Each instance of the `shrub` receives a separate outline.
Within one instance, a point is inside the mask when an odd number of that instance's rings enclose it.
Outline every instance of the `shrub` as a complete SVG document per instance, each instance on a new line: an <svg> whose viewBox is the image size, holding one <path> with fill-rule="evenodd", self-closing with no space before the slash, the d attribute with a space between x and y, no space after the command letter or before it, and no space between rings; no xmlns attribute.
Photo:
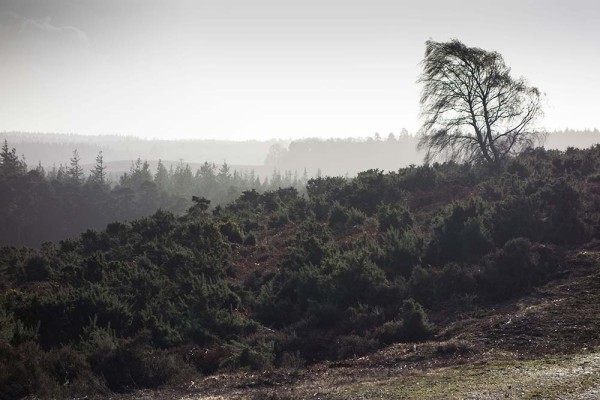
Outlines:
<svg viewBox="0 0 600 400"><path fill-rule="evenodd" d="M375 335L382 343L387 344L398 342L418 342L426 340L431 337L434 331L434 327L429 321L427 315L420 304L411 298L403 301L398 318L394 320L384 323L381 327L376 330Z"/></svg>
<svg viewBox="0 0 600 400"><path fill-rule="evenodd" d="M346 207L342 205L338 202L335 202L332 207L329 217L329 224L332 229L339 231L358 225L363 224L367 216L361 211L355 208L351 207Z"/></svg>
<svg viewBox="0 0 600 400"><path fill-rule="evenodd" d="M301 228L295 237L293 242L289 249L288 254L283 261L283 266L292 269L297 269L304 265L311 264L319 267L323 261L333 254L335 250L329 229L320 224L310 220L302 224Z"/></svg>
<svg viewBox="0 0 600 400"><path fill-rule="evenodd" d="M314 213L316 220L320 222L324 222L328 220L330 216L331 208L330 203L326 200L320 197L313 199L312 204L312 210Z"/></svg>
<svg viewBox="0 0 600 400"><path fill-rule="evenodd" d="M425 340L432 336L435 327L430 323L426 313L419 303L412 299L409 299L404 301L401 308L402 324L401 336L402 340L412 342L417 342Z"/></svg>
<svg viewBox="0 0 600 400"><path fill-rule="evenodd" d="M392 278L399 275L408 278L413 268L421 262L421 258L424 248L424 241L421 235L415 229L409 229L402 231L392 227L387 230L381 237L381 252L377 260L378 265Z"/></svg>
<svg viewBox="0 0 600 400"><path fill-rule="evenodd" d="M48 279L49 275L49 270L48 261L45 257L41 256L32 256L27 262L25 266L25 277L27 281L42 281Z"/></svg>
<svg viewBox="0 0 600 400"><path fill-rule="evenodd" d="M581 201L579 191L565 179L561 178L549 185L547 185L541 190L539 195L546 211L546 215L544 231L544 239L553 243L560 244L574 244L583 242L586 238L586 228L584 223L579 217L579 211L581 208Z"/></svg>
<svg viewBox="0 0 600 400"><path fill-rule="evenodd" d="M94 254L85 261L85 268L83 273L83 277L88 281L94 283L100 282L102 279L104 274L103 272L106 267L106 262L105 258L103 254L99 252L95 252Z"/></svg>
<svg viewBox="0 0 600 400"><path fill-rule="evenodd" d="M495 205L493 213L490 219L493 227L492 232L496 245L500 247L504 245L509 240L516 237L525 237L531 240L538 240L542 237L543 227L540 215L539 206L533 197L521 194L517 196L507 196L501 201Z"/></svg>
<svg viewBox="0 0 600 400"><path fill-rule="evenodd" d="M90 321L89 325L85 326L80 337L79 349L85 354L104 353L109 353L115 351L117 347L117 339L114 330L110 328L110 323L105 327L98 326L97 321L97 316L94 316Z"/></svg>
<svg viewBox="0 0 600 400"><path fill-rule="evenodd" d="M45 368L45 356L39 345L33 342L25 342L16 347L0 342L0 399L12 399L21 398L33 394L43 397L50 397L58 392L58 388L57 382L53 382Z"/></svg>
<svg viewBox="0 0 600 400"><path fill-rule="evenodd" d="M484 208L482 203L476 200L472 200L466 203L456 203L451 206L449 211L436 225L433 239L429 245L428 254L429 261L434 264L444 264L448 262L478 262L481 257L493 248L493 243L484 222Z"/></svg>
<svg viewBox="0 0 600 400"><path fill-rule="evenodd" d="M421 190L426 191L434 189L439 179L439 174L436 170L435 166L428 165L416 166L412 165L403 169L398 172L398 184L401 189L409 191Z"/></svg>
<svg viewBox="0 0 600 400"><path fill-rule="evenodd" d="M190 368L177 353L170 353L165 350L155 350L149 344L149 332L143 333L132 339L119 340L116 349L107 353L95 352L89 359L94 371L104 377L109 388L116 392L129 392L140 387L153 388L175 381L179 377L193 373Z"/></svg>
<svg viewBox="0 0 600 400"><path fill-rule="evenodd" d="M360 210L357 209L353 207L349 209L348 214L348 219L347 223L349 227L358 226L356 225L361 225L365 222L366 218L366 214Z"/></svg>
<svg viewBox="0 0 600 400"><path fill-rule="evenodd" d="M502 299L523 292L531 287L544 281L557 267L556 258L552 251L546 246L533 246L527 238L516 238L507 242L502 249L486 257L484 274L486 294L490 296Z"/></svg>
<svg viewBox="0 0 600 400"><path fill-rule="evenodd" d="M384 344L388 345L397 342L401 341L402 321L400 320L394 320L386 322L377 329L374 334L377 340Z"/></svg>
<svg viewBox="0 0 600 400"><path fill-rule="evenodd" d="M290 223L290 219L285 211L280 211L276 213L269 219L268 224L268 228L272 229L276 229L281 228Z"/></svg>
<svg viewBox="0 0 600 400"><path fill-rule="evenodd" d="M251 232L244 238L243 245L246 246L255 246L257 242L255 234L252 232Z"/></svg>
<svg viewBox="0 0 600 400"><path fill-rule="evenodd" d="M215 344L211 346L202 348L194 345L184 347L180 350L186 363L193 365L196 369L204 374L210 374L215 373L224 362L228 354L225 348L219 345Z"/></svg>
<svg viewBox="0 0 600 400"><path fill-rule="evenodd" d="M336 359L344 359L362 356L377 349L379 346L379 342L373 339L353 334L339 337L336 342Z"/></svg>
<svg viewBox="0 0 600 400"><path fill-rule="evenodd" d="M386 204L379 207L377 214L377 218L379 225L379 232L383 233L392 228L402 232L406 231L410 227L414 225L415 221L409 210L399 205L394 206Z"/></svg>
<svg viewBox="0 0 600 400"><path fill-rule="evenodd" d="M581 208L581 200L579 192L571 183L563 178L549 181L539 179L529 181L525 188L518 187L516 195L508 195L495 206L490 220L493 228L492 233L497 245L501 246L511 239L517 237L524 237L534 241L551 242L557 244L574 244L583 242L587 238L586 226L579 216Z"/></svg>
<svg viewBox="0 0 600 400"><path fill-rule="evenodd" d="M410 295L422 303L430 306L439 299L438 288L438 272L430 268L425 268L421 266L416 266L412 271L410 278L408 281L408 287Z"/></svg>
<svg viewBox="0 0 600 400"><path fill-rule="evenodd" d="M229 242L241 244L243 241L243 233L241 229L238 224L230 220L226 220L228 221L223 222L219 225L219 229L222 235L227 238Z"/></svg>
<svg viewBox="0 0 600 400"><path fill-rule="evenodd" d="M15 327L15 322L12 314L10 313L0 304L0 343L4 342L9 343L13 338L14 331Z"/></svg>
<svg viewBox="0 0 600 400"><path fill-rule="evenodd" d="M346 307L352 305L363 302L372 304L377 300L379 291L386 284L386 278L384 272L376 264L369 260L359 260L348 257L350 259L342 259L332 270L327 289L327 297L333 301L338 305Z"/></svg>
<svg viewBox="0 0 600 400"><path fill-rule="evenodd" d="M101 392L105 391L105 388L98 377L94 376L83 354L68 346L63 347L49 351L46 355L46 368L52 381L59 387L63 393L71 396L77 394L85 394Z"/></svg>
<svg viewBox="0 0 600 400"><path fill-rule="evenodd" d="M439 276L439 293L440 299L444 300L456 295L462 295L476 293L478 288L476 278L472 271L468 268L455 263L451 263L444 266Z"/></svg>
<svg viewBox="0 0 600 400"><path fill-rule="evenodd" d="M360 303L355 306L348 307L344 313L343 320L344 326L339 327L345 331L350 331L362 335L374 327L381 325L384 321L385 318L384 311L380 306L371 307Z"/></svg>
<svg viewBox="0 0 600 400"><path fill-rule="evenodd" d="M442 268L428 267L427 269L420 266L414 268L408 283L411 296L423 304L429 307L433 307L438 303L445 301L453 297L457 297L477 293L478 289L478 284L473 273L471 268L457 264L451 263Z"/></svg>
<svg viewBox="0 0 600 400"><path fill-rule="evenodd" d="M277 365L283 368L297 370L304 368L306 362L301 356L299 351L291 352L285 351L281 356Z"/></svg>
<svg viewBox="0 0 600 400"><path fill-rule="evenodd" d="M250 344L236 341L232 341L224 347L230 355L222 362L221 367L229 369L247 368L251 370L259 370L271 367L275 357L274 352L274 342L271 340L260 338Z"/></svg>
<svg viewBox="0 0 600 400"><path fill-rule="evenodd" d="M345 227L347 223L348 219L348 209L337 202L335 202L331 208L331 212L329 216L329 226L336 230L339 230Z"/></svg>

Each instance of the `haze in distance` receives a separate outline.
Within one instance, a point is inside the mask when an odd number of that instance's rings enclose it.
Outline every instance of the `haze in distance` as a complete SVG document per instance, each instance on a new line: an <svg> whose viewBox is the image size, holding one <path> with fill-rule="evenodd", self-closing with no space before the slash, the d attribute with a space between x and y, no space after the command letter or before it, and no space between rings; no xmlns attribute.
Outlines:
<svg viewBox="0 0 600 400"><path fill-rule="evenodd" d="M332 1L235 1L77 0L3 0L0 4L0 131L80 133L85 135L116 134L165 139L254 139L320 137L359 137L418 130L418 102L420 87L415 83L420 72L425 40L458 38L466 44L500 52L516 76L522 75L547 94L543 124L548 130L597 128L597 95L600 89L594 66L599 65L600 3L593 0L556 1L510 0L490 12L491 2L473 1L448 2Z"/></svg>

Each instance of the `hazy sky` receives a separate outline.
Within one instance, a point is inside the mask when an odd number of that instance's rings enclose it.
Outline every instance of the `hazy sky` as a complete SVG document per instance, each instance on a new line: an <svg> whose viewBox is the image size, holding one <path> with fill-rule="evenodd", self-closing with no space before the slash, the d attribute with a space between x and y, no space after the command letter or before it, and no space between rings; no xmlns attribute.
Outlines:
<svg viewBox="0 0 600 400"><path fill-rule="evenodd" d="M547 94L543 124L548 129L600 127L600 77L600 0L422 1L334 1L162 0L0 0L0 131L12 130L93 134L129 134L143 137L255 139L324 136L366 136L418 129L418 100L420 88L416 83L426 39L441 41L456 37L468 45L501 52L514 74L523 76Z"/></svg>

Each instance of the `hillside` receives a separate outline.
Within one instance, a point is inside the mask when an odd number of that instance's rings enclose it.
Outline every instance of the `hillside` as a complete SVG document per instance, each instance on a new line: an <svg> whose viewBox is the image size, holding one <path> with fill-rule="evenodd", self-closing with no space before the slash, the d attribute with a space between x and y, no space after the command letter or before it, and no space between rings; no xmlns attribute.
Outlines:
<svg viewBox="0 0 600 400"><path fill-rule="evenodd" d="M490 307L485 307L448 318L443 311L438 316L445 327L432 341L416 344L395 344L370 355L333 362L320 363L305 369L281 369L262 372L223 374L194 380L176 389L137 393L118 399L175 399L300 399L309 398L332 399L396 398L415 399L495 399L499 398L596 399L600 394L600 265L600 244L572 251L568 254L564 271L559 278L536 289L529 295Z"/></svg>
<svg viewBox="0 0 600 400"><path fill-rule="evenodd" d="M566 376L564 389L584 391L597 386L595 375L571 372L582 363L594 368L598 343L598 242L600 229L600 147L562 152L533 148L497 167L450 163L408 167L388 174L378 170L363 171L356 178L324 177L308 180L305 196L292 187L261 193L249 189L232 203L209 211L209 201L195 196L191 207L182 216L163 211L136 220L109 223L105 230L91 230L57 244L45 243L40 250L11 247L0 248L0 390L8 398L30 395L53 397L108 395L148 396L142 389L161 389L152 396L212 396L258 398L358 398L420 396L419 387L427 386L427 395L453 390L459 399L469 392L480 399L507 390L497 370L515 377L509 388L534 393L535 377L542 373Z"/></svg>

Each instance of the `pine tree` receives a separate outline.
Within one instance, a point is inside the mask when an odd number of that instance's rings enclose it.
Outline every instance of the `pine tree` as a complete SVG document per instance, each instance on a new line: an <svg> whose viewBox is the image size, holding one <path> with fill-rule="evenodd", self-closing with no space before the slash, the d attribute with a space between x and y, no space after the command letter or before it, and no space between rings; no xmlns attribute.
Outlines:
<svg viewBox="0 0 600 400"><path fill-rule="evenodd" d="M82 181L84 173L82 168L80 165L80 158L77 148L73 152L73 156L70 160L70 167L67 172L68 175L71 181L78 184Z"/></svg>
<svg viewBox="0 0 600 400"><path fill-rule="evenodd" d="M61 163L56 174L56 180L61 182L65 182L67 180L68 174L67 176L67 171L64 165Z"/></svg>
<svg viewBox="0 0 600 400"><path fill-rule="evenodd" d="M169 173L164 165L160 159L159 159L156 173L154 177L154 181L159 189L164 190L166 190L168 185L169 179Z"/></svg>
<svg viewBox="0 0 600 400"><path fill-rule="evenodd" d="M2 175L7 176L13 176L23 174L26 172L26 168L24 164L18 157L16 154L16 149L9 150L8 144L6 138L5 140L0 153L0 170Z"/></svg>
<svg viewBox="0 0 600 400"><path fill-rule="evenodd" d="M44 168L41 163L39 160L38 165L35 170L38 174L43 177L46 177L46 173Z"/></svg>
<svg viewBox="0 0 600 400"><path fill-rule="evenodd" d="M231 176L230 173L230 168L226 161L224 162L220 168L218 172L217 177L219 184L224 185L228 184Z"/></svg>
<svg viewBox="0 0 600 400"><path fill-rule="evenodd" d="M47 179L51 181L57 179L58 170L54 162L52 168L48 173L47 178Z"/></svg>
<svg viewBox="0 0 600 400"><path fill-rule="evenodd" d="M141 185L145 182L152 181L153 179L152 175L150 171L149 165L147 161L142 162L139 156L136 161L132 164L130 172L131 182L133 184L137 187Z"/></svg>
<svg viewBox="0 0 600 400"><path fill-rule="evenodd" d="M99 151L98 155L96 158L96 163L94 168L91 172L90 179L91 181L103 185L106 183L106 167L103 162L103 156L102 151Z"/></svg>

